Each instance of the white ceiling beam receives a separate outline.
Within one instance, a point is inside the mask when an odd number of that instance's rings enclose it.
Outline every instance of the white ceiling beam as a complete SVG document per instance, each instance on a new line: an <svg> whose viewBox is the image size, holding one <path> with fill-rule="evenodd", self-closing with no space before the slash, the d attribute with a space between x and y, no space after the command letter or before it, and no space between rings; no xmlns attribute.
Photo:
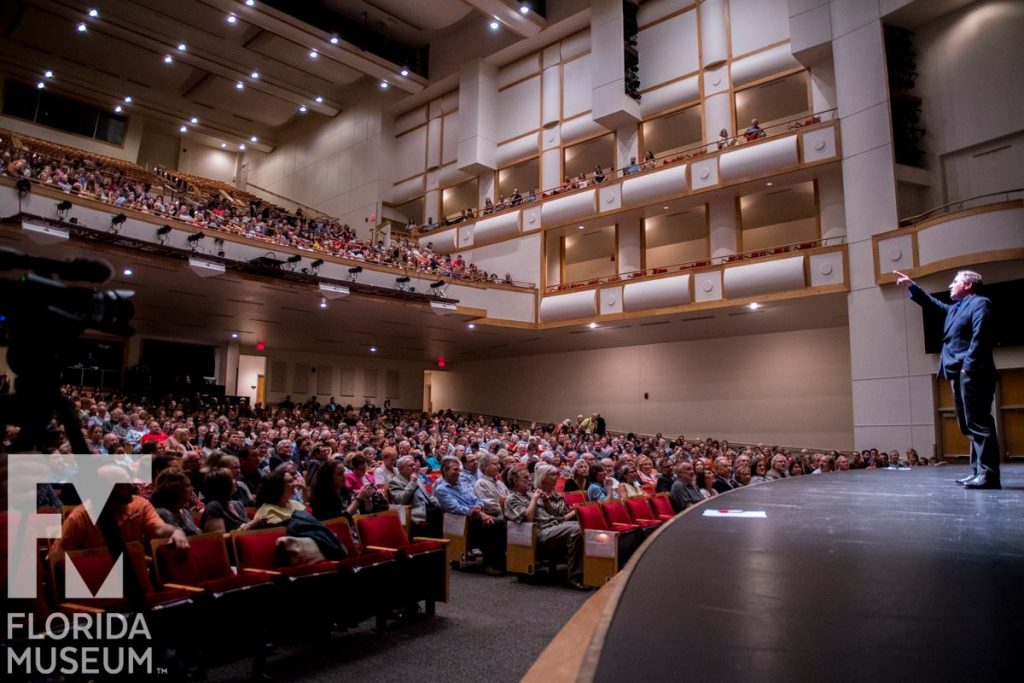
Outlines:
<svg viewBox="0 0 1024 683"><path fill-rule="evenodd" d="M467 4L477 10L486 17L499 21L502 25L523 38L531 38L547 27L547 20L533 12L521 13L519 9L520 3L509 4L501 0L462 0Z"/></svg>

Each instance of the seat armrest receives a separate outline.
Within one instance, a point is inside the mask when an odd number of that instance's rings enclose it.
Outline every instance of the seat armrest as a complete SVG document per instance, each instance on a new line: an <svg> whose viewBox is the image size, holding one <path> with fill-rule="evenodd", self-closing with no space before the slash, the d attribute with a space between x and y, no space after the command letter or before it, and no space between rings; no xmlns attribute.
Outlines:
<svg viewBox="0 0 1024 683"><path fill-rule="evenodd" d="M399 552L398 548L389 547L372 545L364 546L364 550L384 551L395 552Z"/></svg>
<svg viewBox="0 0 1024 683"><path fill-rule="evenodd" d="M60 608L67 609L73 611L86 612L96 614L102 614L106 612L105 609L74 603L61 603Z"/></svg>
<svg viewBox="0 0 1024 683"><path fill-rule="evenodd" d="M437 542L446 545L450 543L452 539L444 538L438 538L426 537L416 536L418 537L413 537L412 541L419 542Z"/></svg>
<svg viewBox="0 0 1024 683"><path fill-rule="evenodd" d="M252 573L260 573L267 574L273 576L280 576L283 572L273 570L253 568L242 568L242 571Z"/></svg>
<svg viewBox="0 0 1024 683"><path fill-rule="evenodd" d="M203 593L206 591L199 587L182 584L172 583L163 583L164 588L168 588L182 590L193 593Z"/></svg>

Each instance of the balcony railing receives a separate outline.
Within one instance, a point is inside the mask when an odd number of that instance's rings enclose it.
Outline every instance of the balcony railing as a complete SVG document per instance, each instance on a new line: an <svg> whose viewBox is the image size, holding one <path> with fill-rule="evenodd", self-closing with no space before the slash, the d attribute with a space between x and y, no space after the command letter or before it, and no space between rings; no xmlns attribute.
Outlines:
<svg viewBox="0 0 1024 683"><path fill-rule="evenodd" d="M899 223L900 227L909 227L948 214L964 210L1017 199L1024 198L1024 188L1003 191L984 194L935 207L917 215L901 219Z"/></svg>

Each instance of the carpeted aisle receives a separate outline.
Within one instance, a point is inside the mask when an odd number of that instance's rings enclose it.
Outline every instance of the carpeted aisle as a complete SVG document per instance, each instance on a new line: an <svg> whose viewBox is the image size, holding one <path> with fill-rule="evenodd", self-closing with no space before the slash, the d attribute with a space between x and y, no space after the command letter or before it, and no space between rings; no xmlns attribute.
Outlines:
<svg viewBox="0 0 1024 683"><path fill-rule="evenodd" d="M518 583L513 576L496 578L468 571L451 571L451 603L438 603L435 619L420 618L409 624L393 623L382 637L373 632L371 622L366 622L358 629L335 634L328 640L303 647L278 648L268 660L268 672L274 681L315 681L370 680L375 682L433 680L449 683L484 681L494 683L518 681L565 623L592 593L579 592L556 585ZM212 682L249 680L251 671L247 662L209 670L206 680Z"/></svg>

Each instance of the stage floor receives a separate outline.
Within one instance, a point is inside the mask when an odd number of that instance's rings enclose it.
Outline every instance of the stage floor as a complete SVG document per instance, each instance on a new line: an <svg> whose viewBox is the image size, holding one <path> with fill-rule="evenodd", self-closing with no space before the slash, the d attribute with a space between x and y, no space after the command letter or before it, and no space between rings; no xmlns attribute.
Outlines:
<svg viewBox="0 0 1024 683"><path fill-rule="evenodd" d="M967 467L946 466L900 471L881 470L812 475L741 489L709 501L676 519L639 556L626 580L604 637L598 634L583 669L601 683L629 681L941 681L1022 680L1019 645L1024 637L1024 466L1003 466L1003 491L967 491L953 482ZM708 517L704 512L723 509L765 512L764 518Z"/></svg>

